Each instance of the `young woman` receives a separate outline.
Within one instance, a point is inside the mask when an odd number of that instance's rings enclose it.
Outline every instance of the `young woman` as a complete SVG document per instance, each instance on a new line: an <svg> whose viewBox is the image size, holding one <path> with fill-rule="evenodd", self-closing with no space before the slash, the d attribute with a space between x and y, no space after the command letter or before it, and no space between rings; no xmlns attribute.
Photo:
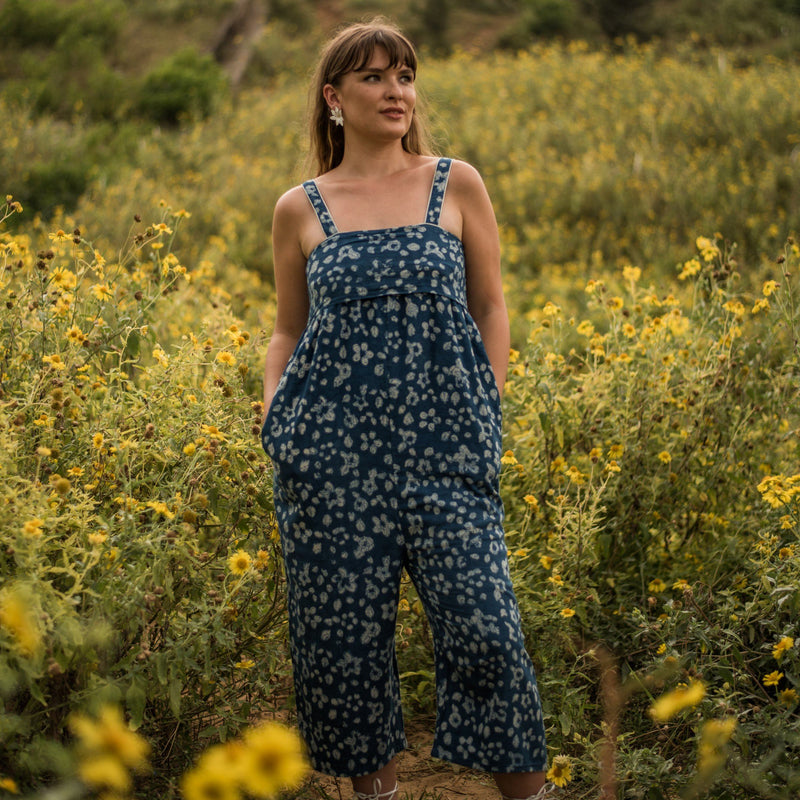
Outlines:
<svg viewBox="0 0 800 800"><path fill-rule="evenodd" d="M405 747L394 639L400 577L404 567L412 578L432 627L436 662L437 718L433 756L492 773L504 798L543 797L546 754L541 707L534 672L525 648L507 565L498 482L501 451L501 395L508 363L509 329L501 282L498 234L491 203L478 172L466 163L432 156L416 105L414 48L395 26L378 21L344 28L324 49L313 86L312 153L317 162L317 178L285 193L275 207L273 229L277 315L265 365L263 443L275 469L275 501L286 567L292 652L299 724L315 769L351 778L357 799L396 797L395 755Z"/></svg>

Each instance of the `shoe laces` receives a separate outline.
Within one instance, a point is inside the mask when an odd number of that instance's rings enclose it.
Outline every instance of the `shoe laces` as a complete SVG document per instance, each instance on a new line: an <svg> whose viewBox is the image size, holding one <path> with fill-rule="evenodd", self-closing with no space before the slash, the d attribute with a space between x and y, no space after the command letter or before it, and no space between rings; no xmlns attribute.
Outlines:
<svg viewBox="0 0 800 800"><path fill-rule="evenodd" d="M397 783L392 789L385 792L381 792L382 785L380 779L376 778L373 782L373 789L372 793L355 792L355 800L393 800L398 788Z"/></svg>

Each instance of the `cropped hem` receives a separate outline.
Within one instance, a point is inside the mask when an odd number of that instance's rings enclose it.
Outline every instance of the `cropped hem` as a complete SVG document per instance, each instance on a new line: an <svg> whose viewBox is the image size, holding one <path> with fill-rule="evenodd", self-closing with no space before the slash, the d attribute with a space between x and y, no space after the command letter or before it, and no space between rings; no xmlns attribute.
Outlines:
<svg viewBox="0 0 800 800"><path fill-rule="evenodd" d="M492 773L539 772L546 772L547 768L547 760L541 763L535 762L523 765L508 765L498 766L494 764L487 765L486 762L471 761L469 760L442 754L435 745L431 750L431 756L440 760L479 771L483 772Z"/></svg>
<svg viewBox="0 0 800 800"><path fill-rule="evenodd" d="M314 770L321 773L332 777L341 778L348 778L359 777L373 773L378 771L388 764L394 758L400 753L408 748L408 741L404 736L404 739L391 749L388 755L373 768L362 772L353 773L348 771L331 770L316 765L314 756L309 754L309 759Z"/></svg>

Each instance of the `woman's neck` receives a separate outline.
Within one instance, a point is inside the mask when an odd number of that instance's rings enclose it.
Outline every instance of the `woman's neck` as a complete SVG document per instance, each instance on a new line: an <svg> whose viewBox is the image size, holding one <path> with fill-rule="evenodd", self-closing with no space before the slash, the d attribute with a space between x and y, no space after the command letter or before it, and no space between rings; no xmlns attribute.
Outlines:
<svg viewBox="0 0 800 800"><path fill-rule="evenodd" d="M366 179L380 179L407 169L412 166L417 157L404 150L399 140L394 140L390 142L347 142L341 163L335 169L337 179L349 180Z"/></svg>

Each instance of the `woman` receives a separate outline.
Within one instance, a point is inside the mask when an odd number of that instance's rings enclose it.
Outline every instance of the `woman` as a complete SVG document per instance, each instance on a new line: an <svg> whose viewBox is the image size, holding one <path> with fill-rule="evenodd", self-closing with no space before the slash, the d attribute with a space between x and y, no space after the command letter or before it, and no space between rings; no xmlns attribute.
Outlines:
<svg viewBox="0 0 800 800"><path fill-rule="evenodd" d="M312 149L319 177L285 193L275 207L273 229L277 314L265 366L263 442L275 468L275 501L286 566L292 653L299 723L316 769L351 779L357 798L394 799L397 791L395 757L405 746L394 643L399 586L403 567L409 572L423 603L433 631L437 682L437 725L432 755L492 773L505 798L543 797L546 754L541 709L533 669L524 648L517 606L508 574L498 482L501 449L500 398L508 363L509 329L501 283L498 232L491 204L479 174L466 163L431 156L415 102L416 54L406 38L394 26L379 21L344 28L324 49L313 86Z"/></svg>

